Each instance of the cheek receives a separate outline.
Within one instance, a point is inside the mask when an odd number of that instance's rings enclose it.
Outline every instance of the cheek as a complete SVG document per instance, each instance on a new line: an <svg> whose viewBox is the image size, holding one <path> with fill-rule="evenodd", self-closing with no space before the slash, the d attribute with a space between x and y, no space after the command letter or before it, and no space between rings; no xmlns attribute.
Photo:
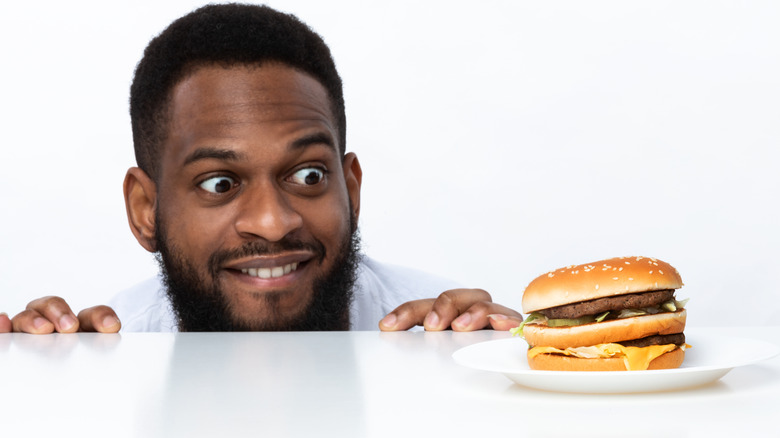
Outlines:
<svg viewBox="0 0 780 438"><path fill-rule="evenodd" d="M340 245L345 235L348 235L351 231L349 202L345 199L336 199L325 202L317 203L317 205L308 205L299 209L300 214L304 217L304 221L309 233L326 245L329 254L333 253L334 249Z"/></svg>
<svg viewBox="0 0 780 438"><path fill-rule="evenodd" d="M175 245L183 256L199 265L205 263L211 255L223 245L229 229L230 215L218 209L193 209L181 204L173 204L165 215L167 237L170 244Z"/></svg>

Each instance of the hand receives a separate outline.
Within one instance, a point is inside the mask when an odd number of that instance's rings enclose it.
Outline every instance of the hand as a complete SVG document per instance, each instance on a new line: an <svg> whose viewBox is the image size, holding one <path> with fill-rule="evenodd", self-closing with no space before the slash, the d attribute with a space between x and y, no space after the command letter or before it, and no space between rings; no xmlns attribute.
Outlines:
<svg viewBox="0 0 780 438"><path fill-rule="evenodd" d="M480 289L457 289L444 292L435 299L424 299L407 302L398 307L382 319L379 324L380 330L385 331L407 330L417 325L422 325L427 330L438 331L450 328L455 331L470 331L483 329L489 326L496 330L508 330L517 326L522 322L522 315L516 311L492 302L492 298L488 292Z"/></svg>
<svg viewBox="0 0 780 438"><path fill-rule="evenodd" d="M121 328L121 324L115 312L109 306L97 306L85 309L76 316L65 301L59 297L50 296L38 299L29 303L26 310L21 312L12 319L12 331L39 334L47 334L55 332L62 333L71 333L79 331L88 332L115 333ZM2 332L3 322L0 318L0 332Z"/></svg>

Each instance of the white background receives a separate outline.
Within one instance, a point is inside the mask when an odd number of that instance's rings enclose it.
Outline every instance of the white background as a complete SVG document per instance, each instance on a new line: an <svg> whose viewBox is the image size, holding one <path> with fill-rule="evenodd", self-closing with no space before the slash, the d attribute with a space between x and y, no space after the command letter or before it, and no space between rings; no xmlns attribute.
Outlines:
<svg viewBox="0 0 780 438"><path fill-rule="evenodd" d="M327 2L313 1L271 1L271 6L294 13L320 33L331 48L345 84L348 124L348 149L358 153L364 172L361 224L365 252L380 260L418 268L489 290L497 301L519 309L522 289L534 277L553 268L624 255L656 256L677 266L686 284L677 297L689 297L689 325L776 325L780 319L780 293L775 279L780 265L779 244L780 200L780 5L770 1L426 2ZM147 42L170 22L203 3L194 1L74 1L11 2L0 14L0 140L2 147L0 181L0 310L14 315L32 298L52 294L65 296L76 308L105 302L116 292L157 273L154 259L136 243L126 224L121 185L126 169L134 164L127 101L132 72Z"/></svg>

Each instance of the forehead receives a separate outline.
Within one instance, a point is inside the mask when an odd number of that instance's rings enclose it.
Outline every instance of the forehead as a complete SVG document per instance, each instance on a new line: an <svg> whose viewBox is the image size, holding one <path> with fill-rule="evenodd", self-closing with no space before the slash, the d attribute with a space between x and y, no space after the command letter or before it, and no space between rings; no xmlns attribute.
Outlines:
<svg viewBox="0 0 780 438"><path fill-rule="evenodd" d="M337 130L327 91L316 79L309 75L286 65L277 63L269 63L259 67L242 65L230 67L210 66L198 67L177 84L172 91L169 109L169 126L164 155L187 153L185 149L206 139L222 139L276 132L282 129L299 131L312 130L327 130L335 143Z"/></svg>

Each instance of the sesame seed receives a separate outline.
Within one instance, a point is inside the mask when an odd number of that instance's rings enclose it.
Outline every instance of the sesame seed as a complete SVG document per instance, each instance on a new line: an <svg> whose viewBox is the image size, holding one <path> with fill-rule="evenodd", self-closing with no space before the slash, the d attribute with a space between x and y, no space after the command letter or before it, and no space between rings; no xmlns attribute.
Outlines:
<svg viewBox="0 0 780 438"><path fill-rule="evenodd" d="M623 267L621 267L617 270L620 271L624 270L623 269Z"/></svg>
<svg viewBox="0 0 780 438"><path fill-rule="evenodd" d="M650 269L649 274L652 274L654 272L651 270Z"/></svg>
<svg viewBox="0 0 780 438"><path fill-rule="evenodd" d="M597 283L595 286L596 291L597 290L599 289L599 285Z"/></svg>
<svg viewBox="0 0 780 438"><path fill-rule="evenodd" d="M658 269L660 270L658 272L662 275L664 275L662 270Z"/></svg>
<svg viewBox="0 0 780 438"><path fill-rule="evenodd" d="M630 264L630 262L626 261L625 264Z"/></svg>
<svg viewBox="0 0 780 438"><path fill-rule="evenodd" d="M633 281L633 278L629 277L629 281Z"/></svg>
<svg viewBox="0 0 780 438"><path fill-rule="evenodd" d="M613 277L613 280L617 280L620 278L618 277Z"/></svg>
<svg viewBox="0 0 780 438"><path fill-rule="evenodd" d="M554 277L554 274L552 273L548 273L548 277L550 278Z"/></svg>

